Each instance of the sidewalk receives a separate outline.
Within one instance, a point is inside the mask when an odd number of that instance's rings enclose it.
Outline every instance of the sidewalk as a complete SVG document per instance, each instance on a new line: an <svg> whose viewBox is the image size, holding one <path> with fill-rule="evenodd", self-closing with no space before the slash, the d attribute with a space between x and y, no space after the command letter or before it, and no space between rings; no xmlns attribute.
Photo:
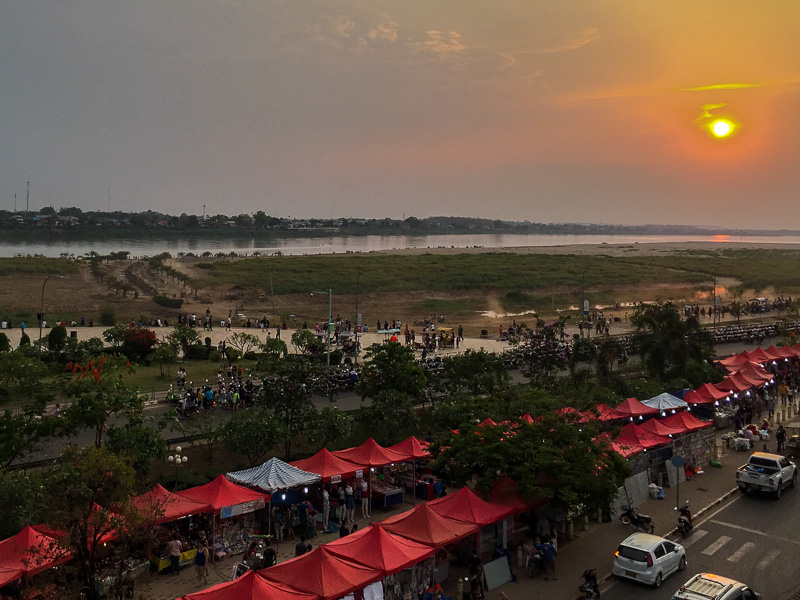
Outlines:
<svg viewBox="0 0 800 600"><path fill-rule="evenodd" d="M620 542L636 531L633 527L624 525L618 521L600 524L590 522L586 530L582 530L580 525L575 526L575 539L568 541L560 538L555 581L544 581L540 574L529 580L522 569L513 567L519 581L505 584L487 594L487 599L499 599L502 591L512 600L525 600L545 594L551 600L573 600L579 596L578 586L583 582L581 575L585 569L595 568L602 590L605 580L611 577L614 553ZM749 456L750 452L737 452L727 449L722 443L721 469L710 466L704 467L704 474L679 485L680 504L689 499L695 521L736 491L735 471ZM665 498L661 500L647 500L637 507L637 511L650 515L654 520L655 534L676 539L674 535L677 522L676 491L674 487L665 489ZM767 441L770 451L775 451L775 440ZM728 429L717 431L718 440Z"/></svg>

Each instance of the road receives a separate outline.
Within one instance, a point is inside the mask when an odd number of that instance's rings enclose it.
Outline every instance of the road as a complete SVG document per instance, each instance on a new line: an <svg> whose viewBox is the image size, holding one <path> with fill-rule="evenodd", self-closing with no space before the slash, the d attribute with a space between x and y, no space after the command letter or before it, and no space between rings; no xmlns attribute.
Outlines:
<svg viewBox="0 0 800 600"><path fill-rule="evenodd" d="M800 489L788 490L778 502L769 495L751 492L746 495L738 493L697 522L693 531L685 540L672 536L673 540L685 545L688 565L684 572L675 573L665 580L660 589L653 589L627 580L612 578L601 587L603 600L670 600L676 590L696 573L710 572L742 581L761 595L762 600L789 600L800 596L800 563L796 560L800 553L800 520L796 516L800 510ZM609 548L609 556L613 556L614 548Z"/></svg>

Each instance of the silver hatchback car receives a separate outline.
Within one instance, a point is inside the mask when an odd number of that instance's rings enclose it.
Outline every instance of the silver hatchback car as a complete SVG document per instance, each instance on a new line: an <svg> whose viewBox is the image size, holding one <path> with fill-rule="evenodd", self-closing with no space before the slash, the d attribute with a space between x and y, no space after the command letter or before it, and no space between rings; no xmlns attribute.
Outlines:
<svg viewBox="0 0 800 600"><path fill-rule="evenodd" d="M659 587L664 579L674 572L685 569L686 563L685 548L679 544L655 535L643 533L634 533L621 543L615 554L613 569L613 574L619 577L628 578L644 583Z"/></svg>

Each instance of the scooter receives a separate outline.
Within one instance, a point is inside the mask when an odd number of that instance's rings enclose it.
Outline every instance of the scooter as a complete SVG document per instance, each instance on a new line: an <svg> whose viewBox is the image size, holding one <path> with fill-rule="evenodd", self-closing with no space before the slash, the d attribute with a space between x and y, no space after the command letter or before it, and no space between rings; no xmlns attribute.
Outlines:
<svg viewBox="0 0 800 600"><path fill-rule="evenodd" d="M684 538L691 532L693 528L692 515L688 499L685 504L679 508L678 525L678 529L681 533Z"/></svg>
<svg viewBox="0 0 800 600"><path fill-rule="evenodd" d="M584 600L592 600L600 598L600 591L596 575L596 569L587 569L582 575L584 583L578 587L582 594L581 599Z"/></svg>
<svg viewBox="0 0 800 600"><path fill-rule="evenodd" d="M627 506L620 517L620 521L626 525L632 525L637 528L641 528L645 533L653 533L654 529L652 518L648 515L635 512L632 506Z"/></svg>

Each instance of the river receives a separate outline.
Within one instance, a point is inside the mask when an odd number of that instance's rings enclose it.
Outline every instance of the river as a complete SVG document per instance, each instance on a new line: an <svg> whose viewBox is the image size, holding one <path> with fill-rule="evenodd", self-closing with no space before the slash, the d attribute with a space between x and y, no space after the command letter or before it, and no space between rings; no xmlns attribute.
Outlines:
<svg viewBox="0 0 800 600"><path fill-rule="evenodd" d="M83 255L93 251L102 254L118 251L128 251L135 256L152 256L164 252L201 254L207 251L212 253L267 254L303 255L377 251L403 249L487 247L492 248L509 248L582 244L613 244L699 242L770 244L800 244L800 236L664 235L590 235L488 234L395 235L377 235L355 236L330 235L310 237L278 237L265 239L204 237L181 237L177 235L170 239L122 237L112 240L70 240L60 239L0 240L0 256L37 255L56 257L62 254Z"/></svg>

